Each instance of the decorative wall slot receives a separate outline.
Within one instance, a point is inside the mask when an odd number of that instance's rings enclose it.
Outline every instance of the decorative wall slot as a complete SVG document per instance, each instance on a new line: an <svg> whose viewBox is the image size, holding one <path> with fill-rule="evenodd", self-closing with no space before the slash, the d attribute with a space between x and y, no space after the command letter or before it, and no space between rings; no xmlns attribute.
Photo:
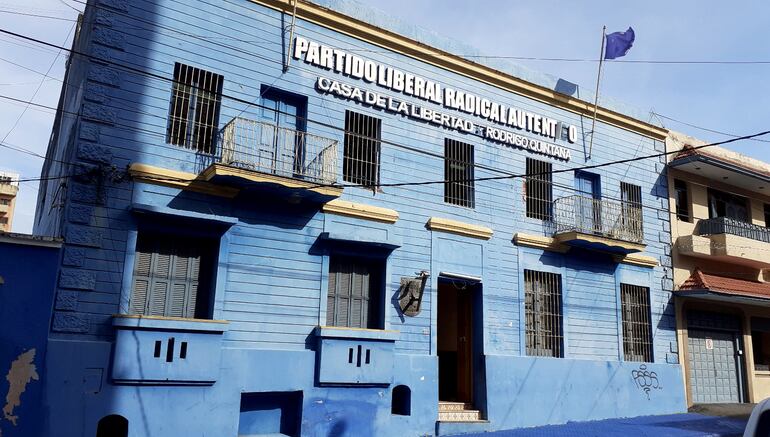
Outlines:
<svg viewBox="0 0 770 437"><path fill-rule="evenodd" d="M161 353L161 347L162 343L160 340L156 340L154 344L154 356L155 358L159 358Z"/></svg>
<svg viewBox="0 0 770 437"><path fill-rule="evenodd" d="M174 344L175 340L174 337L170 337L167 342L166 361L167 362L173 362L174 354Z"/></svg>
<svg viewBox="0 0 770 437"><path fill-rule="evenodd" d="M187 343L186 341L182 341L180 347L180 359L186 359L187 353Z"/></svg>
<svg viewBox="0 0 770 437"><path fill-rule="evenodd" d="M363 349L362 345L357 345L356 349L352 347L348 348L348 363L353 365L354 354L356 361L356 367L362 367L362 359L364 364L370 364L371 360L371 350L367 348L368 349Z"/></svg>

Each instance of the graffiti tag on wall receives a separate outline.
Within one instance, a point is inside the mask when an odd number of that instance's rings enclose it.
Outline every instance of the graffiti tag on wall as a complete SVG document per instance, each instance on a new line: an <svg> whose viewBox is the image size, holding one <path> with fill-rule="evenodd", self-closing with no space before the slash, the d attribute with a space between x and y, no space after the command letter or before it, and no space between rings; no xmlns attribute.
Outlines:
<svg viewBox="0 0 770 437"><path fill-rule="evenodd" d="M641 364L639 368L631 371L631 375L637 387L645 393L649 401L650 397L650 392L653 390L661 390L662 388L658 379L656 372L648 370L646 364Z"/></svg>

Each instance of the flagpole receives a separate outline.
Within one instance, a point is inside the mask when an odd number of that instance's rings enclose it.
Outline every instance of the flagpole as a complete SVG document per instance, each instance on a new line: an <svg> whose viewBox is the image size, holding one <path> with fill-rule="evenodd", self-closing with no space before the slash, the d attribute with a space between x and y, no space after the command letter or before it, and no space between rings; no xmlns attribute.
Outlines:
<svg viewBox="0 0 770 437"><path fill-rule="evenodd" d="M599 64L596 84L595 93L594 111L593 115L591 132L591 136L589 146L588 155L588 159L590 159L592 155L592 149L598 105L600 80L602 68L604 57L606 26L603 26L602 33L601 46L599 60Z"/></svg>

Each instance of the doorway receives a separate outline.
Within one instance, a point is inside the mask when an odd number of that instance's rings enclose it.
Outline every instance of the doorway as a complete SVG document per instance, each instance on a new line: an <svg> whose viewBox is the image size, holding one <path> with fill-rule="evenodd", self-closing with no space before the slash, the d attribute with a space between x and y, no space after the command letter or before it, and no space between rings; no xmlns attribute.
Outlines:
<svg viewBox="0 0 770 437"><path fill-rule="evenodd" d="M585 233L601 233L602 228L601 219L601 196L600 179L599 175L578 170L575 174L575 187L578 193L576 209L576 224L581 231Z"/></svg>
<svg viewBox="0 0 770 437"><path fill-rule="evenodd" d="M438 284L437 350L439 370L439 401L458 402L474 405L474 319L474 303L476 291L480 285L462 280L445 279L440 277Z"/></svg>

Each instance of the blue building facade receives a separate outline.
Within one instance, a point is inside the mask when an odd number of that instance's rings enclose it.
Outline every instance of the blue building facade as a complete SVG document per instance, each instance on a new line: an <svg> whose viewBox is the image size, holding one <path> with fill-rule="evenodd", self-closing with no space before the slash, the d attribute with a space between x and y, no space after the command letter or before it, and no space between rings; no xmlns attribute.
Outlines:
<svg viewBox="0 0 770 437"><path fill-rule="evenodd" d="M665 131L617 108L599 108L592 148L589 144L592 108L570 83L506 67L482 64L449 54L460 47L347 2L298 3L270 0L185 3L173 0L101 0L88 3L75 40L43 177L70 176L41 184L35 232L64 237L46 364L45 425L49 435L431 435L684 411L685 404L670 289L670 229L664 163L651 159L593 168L587 166L663 152Z"/></svg>

